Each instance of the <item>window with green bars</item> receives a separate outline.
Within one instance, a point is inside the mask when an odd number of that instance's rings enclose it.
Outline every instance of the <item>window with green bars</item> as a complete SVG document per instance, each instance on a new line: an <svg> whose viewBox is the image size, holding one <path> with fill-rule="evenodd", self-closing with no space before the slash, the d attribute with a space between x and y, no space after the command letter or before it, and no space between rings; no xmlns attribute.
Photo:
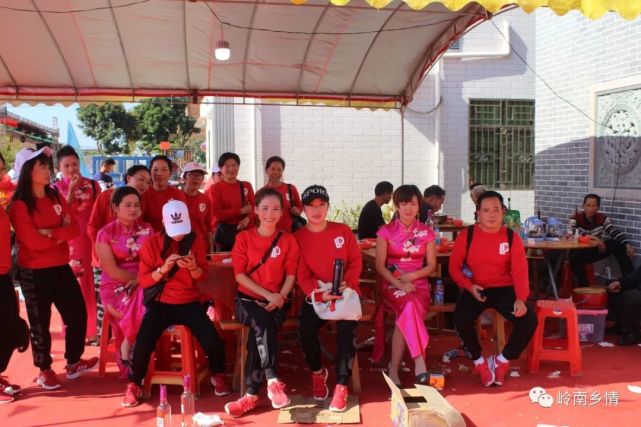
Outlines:
<svg viewBox="0 0 641 427"><path fill-rule="evenodd" d="M470 100L469 127L469 174L471 182L480 182L493 189L516 190L526 190L533 189L534 159L534 117L535 105L533 100Z"/></svg>

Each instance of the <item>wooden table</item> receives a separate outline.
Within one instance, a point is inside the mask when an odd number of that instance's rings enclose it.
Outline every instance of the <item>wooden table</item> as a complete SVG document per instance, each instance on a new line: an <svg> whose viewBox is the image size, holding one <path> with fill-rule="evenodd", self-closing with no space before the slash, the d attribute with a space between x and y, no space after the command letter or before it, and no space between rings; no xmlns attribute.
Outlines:
<svg viewBox="0 0 641 427"><path fill-rule="evenodd" d="M564 260L568 258L570 250L583 250L596 247L598 243L592 240L587 243L580 243L576 241L568 239L561 239L557 241L534 241L528 238L527 241L523 242L526 249L539 249L543 251L544 260L548 272L552 294L556 300L559 298L557 289L556 276L562 265Z"/></svg>
<svg viewBox="0 0 641 427"><path fill-rule="evenodd" d="M442 232L451 232L452 234L452 240L456 240L458 233L463 230L467 228L470 224L463 223L463 224L459 226L455 226L454 224L450 223L446 223L442 224L433 224L432 227L434 228L438 228Z"/></svg>

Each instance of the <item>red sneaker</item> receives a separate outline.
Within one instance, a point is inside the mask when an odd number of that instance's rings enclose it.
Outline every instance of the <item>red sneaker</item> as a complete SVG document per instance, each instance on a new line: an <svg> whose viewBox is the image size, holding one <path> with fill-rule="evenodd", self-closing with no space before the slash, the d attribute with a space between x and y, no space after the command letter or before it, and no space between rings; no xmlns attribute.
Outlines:
<svg viewBox="0 0 641 427"><path fill-rule="evenodd" d="M3 392L12 395L18 394L21 388L19 385L11 384L6 376L0 376L0 392Z"/></svg>
<svg viewBox="0 0 641 427"><path fill-rule="evenodd" d="M230 394L231 390L226 380L224 373L218 373L211 376L210 381L213 387L214 387L214 391L216 396L224 396Z"/></svg>
<svg viewBox="0 0 641 427"><path fill-rule="evenodd" d="M509 369L510 364L509 361L507 363L503 363L498 360L496 356L492 356L491 359L494 366L494 373L495 377L494 384L501 386L503 385Z"/></svg>
<svg viewBox="0 0 641 427"><path fill-rule="evenodd" d="M139 401L142 397L142 388L134 383L130 382L127 386L121 405L123 407L134 407L139 405Z"/></svg>
<svg viewBox="0 0 641 427"><path fill-rule="evenodd" d="M322 368L321 373L312 373L312 382L313 396L315 400L326 400L329 394L329 390L327 386L326 381L328 377L328 372L326 368Z"/></svg>
<svg viewBox="0 0 641 427"><path fill-rule="evenodd" d="M290 400L285 392L285 384L277 380L269 382L267 386L268 397L271 401L273 409L279 409L284 407L290 404Z"/></svg>
<svg viewBox="0 0 641 427"><path fill-rule="evenodd" d="M226 413L233 417L239 417L248 412L256 407L258 398L254 396L246 394L246 395L239 399L235 401L227 403L224 407Z"/></svg>
<svg viewBox="0 0 641 427"><path fill-rule="evenodd" d="M491 386L494 382L495 378L493 361L491 357L490 359L484 359L482 364L475 366L474 372L479 374L481 382L483 386L487 387Z"/></svg>
<svg viewBox="0 0 641 427"><path fill-rule="evenodd" d="M41 370L38 377L36 381L38 385L47 390L53 390L63 387L54 371L49 369L43 371Z"/></svg>
<svg viewBox="0 0 641 427"><path fill-rule="evenodd" d="M67 365L65 368L67 373L67 379L75 379L79 377L85 373L90 371L94 369L98 366L99 361L99 357L93 357L89 359L82 359L78 362L72 366Z"/></svg>
<svg viewBox="0 0 641 427"><path fill-rule="evenodd" d="M0 404L9 403L14 401L15 399L15 397L11 394L8 393L0 390Z"/></svg>
<svg viewBox="0 0 641 427"><path fill-rule="evenodd" d="M348 387L344 385L337 384L334 390L334 394L330 405L329 410L333 412L342 412L346 410L347 406L348 391Z"/></svg>

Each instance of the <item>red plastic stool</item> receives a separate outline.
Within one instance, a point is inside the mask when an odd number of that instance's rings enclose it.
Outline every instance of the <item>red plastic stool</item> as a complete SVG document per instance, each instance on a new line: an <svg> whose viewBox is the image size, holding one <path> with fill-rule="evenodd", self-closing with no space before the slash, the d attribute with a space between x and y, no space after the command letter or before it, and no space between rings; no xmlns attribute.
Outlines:
<svg viewBox="0 0 641 427"><path fill-rule="evenodd" d="M104 377L107 363L117 363L117 350L115 347L115 340L110 340L109 334L111 329L110 324L111 315L108 310L105 310L103 320L101 331L100 344L99 368L98 375Z"/></svg>
<svg viewBox="0 0 641 427"><path fill-rule="evenodd" d="M582 375L582 356L578 331L578 317L575 305L570 300L538 300L536 309L538 325L531 342L528 357L528 368L531 373L536 373L539 369L540 362L545 360L550 361L564 361L570 363L570 375L575 376ZM566 339L548 339L544 338L545 320L549 318L560 319L566 319ZM556 347L561 347L561 349L553 349Z"/></svg>
<svg viewBox="0 0 641 427"><path fill-rule="evenodd" d="M150 397L152 384L182 385L184 376L189 374L195 387L196 396L200 395L200 385L203 380L209 377L209 370L203 350L195 340L190 330L186 326L176 325L166 329L156 345L156 351L152 354L143 386L143 394L146 398ZM172 338L177 338L180 344L180 352L176 354L171 353Z"/></svg>
<svg viewBox="0 0 641 427"><path fill-rule="evenodd" d="M562 271L560 287L560 296L563 298L569 298L572 296L572 292L574 288L573 277L569 262L566 260L564 263ZM582 286L586 285L591 286L596 285L596 280L595 278L593 264L586 264L585 269L587 284L578 284Z"/></svg>

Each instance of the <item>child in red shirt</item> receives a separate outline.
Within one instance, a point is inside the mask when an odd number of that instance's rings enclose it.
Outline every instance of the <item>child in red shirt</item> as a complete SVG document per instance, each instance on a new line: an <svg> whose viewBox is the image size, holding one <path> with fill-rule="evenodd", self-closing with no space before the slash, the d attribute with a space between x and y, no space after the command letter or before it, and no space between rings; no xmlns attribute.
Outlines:
<svg viewBox="0 0 641 427"><path fill-rule="evenodd" d="M450 257L450 275L463 290L456 305L454 316L457 331L465 347L472 355L475 365L475 370L479 375L484 386L503 385L508 371L510 360L516 360L527 346L537 326L537 320L533 311L525 305L529 293L528 268L525 250L519 236L509 230L503 225L504 208L502 195L493 191L486 191L479 196L477 202L477 211L478 223L459 234ZM505 319L513 323L513 330L507 343L502 352L487 359L483 358L475 329L476 319L486 308L492 308L499 312ZM468 239L469 232L473 232L471 240Z"/></svg>
<svg viewBox="0 0 641 427"><path fill-rule="evenodd" d="M18 278L25 299L30 326L34 365L41 370L36 383L48 391L63 386L52 369L50 324L51 316L51 307L54 303L66 326L65 351L67 379L75 379L98 365L98 358L82 359L87 328L87 311L80 287L69 264L69 242L79 236L80 230L71 210L62 196L50 186L52 164L51 157L52 151L47 147L36 151L24 149L27 154L20 171L17 189L13 196L9 212L19 249L18 263L19 267Z"/></svg>
<svg viewBox="0 0 641 427"><path fill-rule="evenodd" d="M225 405L225 410L229 415L237 417L256 407L258 392L263 381L267 379L267 393L273 408L278 409L291 403L285 392L285 385L278 379L276 372L278 349L276 331L286 318L284 306L288 296L294 285L298 260L298 245L294 236L287 232L279 231L276 226L283 213L283 197L275 190L267 188L259 191L256 195L255 213L260 221L259 227L246 230L238 234L232 253L232 257L235 276L239 285L236 303L236 319L249 327L245 379L247 386L247 393L238 400Z"/></svg>
<svg viewBox="0 0 641 427"><path fill-rule="evenodd" d="M199 342L208 360L213 375L211 379L217 397L231 393L224 376L224 344L211 321L207 316L199 301L200 293L197 282L206 276L207 266L205 247L201 237L192 232L187 205L183 201L173 200L166 203L162 209L164 229L144 242L140 255L140 262L138 274L138 283L144 290L147 309L142 321L136 340L128 385L121 406L126 407L137 406L142 395L142 381L145 377L150 358L155 349L157 340L169 325L186 325ZM158 290L158 294L152 295L153 290Z"/></svg>
<svg viewBox="0 0 641 427"><path fill-rule="evenodd" d="M237 233L253 226L254 214L254 193L251 183L237 180L240 163L238 154L226 152L219 157L218 163L224 179L211 186L206 194L210 198L213 215L216 219L216 229L214 233L214 238L217 249L224 252L232 250Z"/></svg>
<svg viewBox="0 0 641 427"><path fill-rule="evenodd" d="M299 266L297 276L299 285L309 300L312 293L318 293L318 282L332 282L334 261L338 258L345 261L343 288L350 287L360 294L359 279L362 268L362 258L354 234L347 225L327 221L329 197L325 188L319 185L312 185L305 190L302 195L303 208L308 221L307 225L295 233L300 249ZM306 361L312 372L313 397L317 400L325 400L330 393L326 383L328 370L322 366L320 344L318 337L318 331L325 321L319 318L310 303L305 303L300 316L299 333ZM357 321L347 320L338 320L337 324L337 345L336 366L337 382L329 409L338 412L345 411L348 392L347 384L350 378L353 360L355 356L354 337ZM327 291L318 296L321 300L327 301L341 297L332 295Z"/></svg>

